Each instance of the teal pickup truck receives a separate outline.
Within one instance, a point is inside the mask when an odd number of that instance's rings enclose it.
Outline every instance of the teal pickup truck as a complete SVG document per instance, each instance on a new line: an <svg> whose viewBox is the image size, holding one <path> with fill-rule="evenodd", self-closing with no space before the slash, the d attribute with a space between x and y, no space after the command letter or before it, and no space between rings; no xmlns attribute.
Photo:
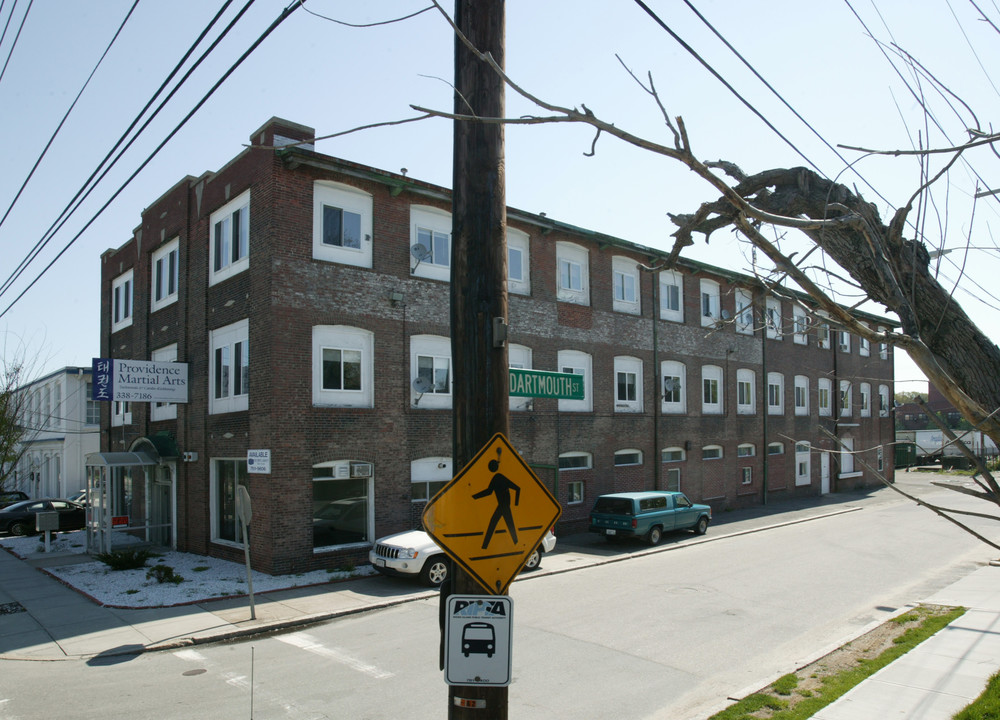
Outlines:
<svg viewBox="0 0 1000 720"><path fill-rule="evenodd" d="M651 545L658 544L664 532L676 530L689 529L700 535L705 533L712 516L711 508L707 505L693 504L682 492L654 491L606 494L598 497L590 515L590 531L603 535L609 540L625 537L642 537Z"/></svg>

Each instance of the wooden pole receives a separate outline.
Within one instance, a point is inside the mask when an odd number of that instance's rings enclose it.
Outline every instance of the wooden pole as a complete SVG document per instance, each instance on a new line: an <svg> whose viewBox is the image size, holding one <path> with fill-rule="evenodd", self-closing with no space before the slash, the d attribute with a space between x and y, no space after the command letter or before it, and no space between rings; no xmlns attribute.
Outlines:
<svg viewBox="0 0 1000 720"><path fill-rule="evenodd" d="M456 468L464 467L497 432L509 435L508 364L506 344L507 302L506 198L503 125L455 121L454 130L451 280L451 337L454 372L453 395L453 461ZM455 48L455 113L488 117L504 117L504 89L501 79L456 37ZM458 28L480 52L489 52L500 67L504 67L505 0L456 0L455 20ZM449 686L449 719L507 720L507 688L500 686ZM462 594L486 594L467 573L455 566L450 590ZM442 593L441 603L447 603L446 593Z"/></svg>

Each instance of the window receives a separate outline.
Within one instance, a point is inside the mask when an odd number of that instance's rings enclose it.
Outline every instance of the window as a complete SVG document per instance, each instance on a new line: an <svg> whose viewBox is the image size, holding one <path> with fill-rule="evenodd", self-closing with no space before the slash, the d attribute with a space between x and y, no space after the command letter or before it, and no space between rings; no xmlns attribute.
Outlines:
<svg viewBox="0 0 1000 720"><path fill-rule="evenodd" d="M684 449L679 447L672 447L670 448L666 448L661 451L661 462L667 463L668 462L680 462L686 460L686 455Z"/></svg>
<svg viewBox="0 0 1000 720"><path fill-rule="evenodd" d="M755 456L755 445L747 443L737 445L737 456L742 458Z"/></svg>
<svg viewBox="0 0 1000 720"><path fill-rule="evenodd" d="M838 332L839 346L840 351L846 353L850 353L851 349L851 334L848 332L843 330Z"/></svg>
<svg viewBox="0 0 1000 720"><path fill-rule="evenodd" d="M768 455L784 455L784 448L783 443L779 442L775 442L768 445Z"/></svg>
<svg viewBox="0 0 1000 720"><path fill-rule="evenodd" d="M767 338L775 340L781 340L783 331L783 321L781 313L781 302L778 298L772 297L766 298L765 315L765 319Z"/></svg>
<svg viewBox="0 0 1000 720"><path fill-rule="evenodd" d="M811 481L810 444L805 442L795 443L796 482L796 486L809 485Z"/></svg>
<svg viewBox="0 0 1000 720"><path fill-rule="evenodd" d="M797 344L807 344L808 340L807 331L808 333L808 318L804 309L794 304L793 309L793 342Z"/></svg>
<svg viewBox="0 0 1000 720"><path fill-rule="evenodd" d="M567 486L567 504L579 504L583 502L584 498L584 486L582 481L570 481Z"/></svg>
<svg viewBox="0 0 1000 720"><path fill-rule="evenodd" d="M131 404L126 401L113 401L111 411L111 424L113 427L126 425L130 425L132 421ZM36 423L35 428L39 427Z"/></svg>
<svg viewBox="0 0 1000 720"><path fill-rule="evenodd" d="M832 381L827 378L820 378L818 381L818 412L820 416L829 416L832 414L831 405Z"/></svg>
<svg viewBox="0 0 1000 720"><path fill-rule="evenodd" d="M884 469L884 447L880 445L876 448L877 458L876 468L881 473Z"/></svg>
<svg viewBox="0 0 1000 720"><path fill-rule="evenodd" d="M613 310L634 314L640 314L640 302L638 293L639 281L639 270L636 261L630 258L617 256L612 259L613 281Z"/></svg>
<svg viewBox="0 0 1000 720"><path fill-rule="evenodd" d="M865 357L870 357L870 341L866 337L859 335L859 352L860 356ZM871 328L865 323L865 327L870 330Z"/></svg>
<svg viewBox="0 0 1000 720"><path fill-rule="evenodd" d="M809 415L809 381L806 376L796 375L794 378L794 411L797 416Z"/></svg>
<svg viewBox="0 0 1000 720"><path fill-rule="evenodd" d="M314 406L337 407L354 407L373 408L374 387L373 374L374 335L369 331L355 327L318 325L312 328L312 401Z"/></svg>
<svg viewBox="0 0 1000 720"><path fill-rule="evenodd" d="M871 417L871 385L866 382L859 385L860 397L860 413L861 417Z"/></svg>
<svg viewBox="0 0 1000 720"><path fill-rule="evenodd" d="M368 268L372 268L373 248L372 238L373 208L373 199L371 195L351 186L327 181L316 181L313 185L313 223L312 250L314 259Z"/></svg>
<svg viewBox="0 0 1000 720"><path fill-rule="evenodd" d="M643 412L642 361L633 357L615 357L614 362L616 395L615 412Z"/></svg>
<svg viewBox="0 0 1000 720"><path fill-rule="evenodd" d="M719 283L708 279L701 279L700 284L700 290L701 326L714 326L717 321L721 319L720 308L720 288Z"/></svg>
<svg viewBox="0 0 1000 720"><path fill-rule="evenodd" d="M248 321L244 320L210 332L210 368L209 413L213 414L248 410L249 375Z"/></svg>
<svg viewBox="0 0 1000 720"><path fill-rule="evenodd" d="M569 452L560 454L559 459L559 467L560 471L567 470L588 469L592 468L592 457L589 453L581 452Z"/></svg>
<svg viewBox="0 0 1000 720"><path fill-rule="evenodd" d="M664 270L659 275L660 319L677 322L684 322L683 301L683 275L679 272L671 270Z"/></svg>
<svg viewBox="0 0 1000 720"><path fill-rule="evenodd" d="M782 373L768 373L768 415L778 415L783 414L783 386L784 382Z"/></svg>
<svg viewBox="0 0 1000 720"><path fill-rule="evenodd" d="M314 465L312 469L312 513L313 547L315 549L369 542L373 540L371 529L373 525L373 478L350 478L350 461L333 461Z"/></svg>
<svg viewBox="0 0 1000 720"><path fill-rule="evenodd" d="M889 417L890 410L889 393L888 386L883 384L878 386L879 400L879 417Z"/></svg>
<svg viewBox="0 0 1000 720"><path fill-rule="evenodd" d="M115 332L132 324L133 304L133 270L130 269L112 281L112 324L111 331Z"/></svg>
<svg viewBox="0 0 1000 720"><path fill-rule="evenodd" d="M841 438L842 448L840 453L841 473L843 475L854 472L854 438Z"/></svg>
<svg viewBox="0 0 1000 720"><path fill-rule="evenodd" d="M177 417L177 406L175 403L163 402L154 402L150 404L150 420L155 421L173 419ZM154 350L151 354L151 360L154 362L177 362L177 344L176 343Z"/></svg>
<svg viewBox="0 0 1000 720"><path fill-rule="evenodd" d="M621 466L642 465L642 451L635 449L627 449L625 450L620 450L615 452L614 459L614 466Z"/></svg>
<svg viewBox="0 0 1000 720"><path fill-rule="evenodd" d="M237 489L240 485L249 488L247 472L247 464L245 459L213 459L211 463L211 479L210 500L212 508L211 523L212 540L235 543L242 543L243 539L237 519L236 505Z"/></svg>
<svg viewBox="0 0 1000 720"><path fill-rule="evenodd" d="M851 407L851 383L848 381L840 381L840 416L849 416L852 414Z"/></svg>
<svg viewBox="0 0 1000 720"><path fill-rule="evenodd" d="M817 326L817 344L820 349L830 349L830 342L831 328L829 322L821 321Z"/></svg>
<svg viewBox="0 0 1000 720"><path fill-rule="evenodd" d="M587 249L575 244L561 241L556 243L557 279L557 300L583 305L589 305L589 255Z"/></svg>
<svg viewBox="0 0 1000 720"><path fill-rule="evenodd" d="M248 190L231 201L211 215L210 223L211 233L211 268L209 284L213 285L247 269L249 265L249 217L250 191Z"/></svg>
<svg viewBox="0 0 1000 720"><path fill-rule="evenodd" d="M723 373L722 368L715 366L703 366L702 371L702 410L703 414L723 414L723 399L721 391L723 384Z"/></svg>
<svg viewBox="0 0 1000 720"><path fill-rule="evenodd" d="M526 346L515 344L508 344L508 360L510 368L528 369L532 369L532 349ZM518 411L531 410L533 398L529 397L509 396L509 406L510 410Z"/></svg>
<svg viewBox="0 0 1000 720"><path fill-rule="evenodd" d="M744 334L753 334L753 306L752 295L750 291L742 288L736 288L735 293L736 323L736 332Z"/></svg>
<svg viewBox="0 0 1000 720"><path fill-rule="evenodd" d="M711 445L702 447L702 460L712 460L721 459L723 456L723 448L718 445Z"/></svg>
<svg viewBox="0 0 1000 720"><path fill-rule="evenodd" d="M452 466L452 459L448 457L428 457L411 461L410 477L411 481L411 502L426 502L435 496L453 477Z"/></svg>
<svg viewBox="0 0 1000 720"><path fill-rule="evenodd" d="M530 295L531 291L530 282L530 271L529 238L528 234L508 226L507 231L508 279L508 291L515 294Z"/></svg>
<svg viewBox="0 0 1000 720"><path fill-rule="evenodd" d="M888 360L888 343L884 341L879 341L879 355L880 359L884 360ZM888 330L884 327L880 326L876 329L879 333L884 335Z"/></svg>
<svg viewBox="0 0 1000 720"><path fill-rule="evenodd" d="M686 368L683 363L676 361L663 361L661 365L662 401L662 413L681 414L686 412L685 386L686 382Z"/></svg>
<svg viewBox="0 0 1000 720"><path fill-rule="evenodd" d="M680 492L680 477L681 473L679 468L667 468L665 472L665 481L666 485L665 489L668 491Z"/></svg>
<svg viewBox="0 0 1000 720"><path fill-rule="evenodd" d="M411 273L416 276L445 281L450 280L450 274L452 219L449 212L431 206L414 205L410 206L411 244Z"/></svg>
<svg viewBox="0 0 1000 720"><path fill-rule="evenodd" d="M744 415L751 415L755 413L755 375L754 371L747 369L737 369L737 414Z"/></svg>
<svg viewBox="0 0 1000 720"><path fill-rule="evenodd" d="M93 382L86 382L86 416L85 423L88 425L100 425L100 408L99 401L93 400Z"/></svg>
<svg viewBox="0 0 1000 720"><path fill-rule="evenodd" d="M151 289L152 293L150 311L152 312L175 302L178 296L179 258L179 239L176 238L154 252L151 259L152 265Z"/></svg>
<svg viewBox="0 0 1000 720"><path fill-rule="evenodd" d="M584 352L572 350L562 350L557 353L558 372L578 374L584 377L584 400L558 400L558 411L589 412L593 410L592 365L592 359L590 355Z"/></svg>
<svg viewBox="0 0 1000 720"><path fill-rule="evenodd" d="M748 485L752 484L752 471L753 469L750 465L745 467L741 468L742 480L742 485Z"/></svg>
<svg viewBox="0 0 1000 720"><path fill-rule="evenodd" d="M450 408L452 404L451 341L448 337L427 335L413 335L410 340L411 350L411 407L418 407L422 409L435 409Z"/></svg>

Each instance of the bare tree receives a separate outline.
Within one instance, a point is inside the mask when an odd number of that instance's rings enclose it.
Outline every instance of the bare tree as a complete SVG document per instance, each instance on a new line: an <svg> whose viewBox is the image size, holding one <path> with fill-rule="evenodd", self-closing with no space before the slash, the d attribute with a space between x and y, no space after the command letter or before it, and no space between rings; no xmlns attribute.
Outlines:
<svg viewBox="0 0 1000 720"><path fill-rule="evenodd" d="M0 358L0 491L14 489L13 483L17 469L29 446L28 442L38 433L37 423L32 423L31 404L31 394L28 387L33 379L33 364L23 344L18 344L12 352L5 341L3 354Z"/></svg>

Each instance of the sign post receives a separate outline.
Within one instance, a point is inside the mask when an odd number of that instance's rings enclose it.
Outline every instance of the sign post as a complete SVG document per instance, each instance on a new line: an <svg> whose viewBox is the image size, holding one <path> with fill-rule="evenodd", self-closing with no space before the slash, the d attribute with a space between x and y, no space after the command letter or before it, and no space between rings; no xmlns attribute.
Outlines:
<svg viewBox="0 0 1000 720"><path fill-rule="evenodd" d="M241 525L241 533L243 541L246 569L251 615L251 619L256 619L249 546L249 524L252 518L251 500L247 488L242 485L238 485L236 495L237 514Z"/></svg>

